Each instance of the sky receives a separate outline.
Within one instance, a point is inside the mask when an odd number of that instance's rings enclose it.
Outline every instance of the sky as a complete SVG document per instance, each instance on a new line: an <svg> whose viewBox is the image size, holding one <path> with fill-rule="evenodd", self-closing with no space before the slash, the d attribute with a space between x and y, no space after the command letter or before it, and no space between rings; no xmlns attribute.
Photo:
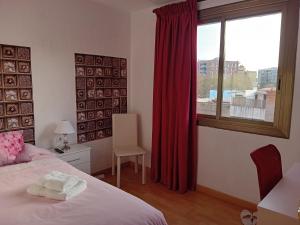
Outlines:
<svg viewBox="0 0 300 225"><path fill-rule="evenodd" d="M255 71L266 68L274 67L278 67L281 21L281 13L276 13L263 16L258 16L240 19L230 20L226 20L225 41L225 60L239 61L243 65L250 71ZM198 26L197 35L197 56L198 60L209 60L219 56L221 23L212 23L210 24L202 25Z"/></svg>

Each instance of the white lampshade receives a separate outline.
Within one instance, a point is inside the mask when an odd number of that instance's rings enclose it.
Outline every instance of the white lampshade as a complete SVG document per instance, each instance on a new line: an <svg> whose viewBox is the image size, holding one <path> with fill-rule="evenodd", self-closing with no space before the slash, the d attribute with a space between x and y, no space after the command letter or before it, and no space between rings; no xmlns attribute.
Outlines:
<svg viewBox="0 0 300 225"><path fill-rule="evenodd" d="M70 122L65 120L64 121L60 121L57 126L54 132L57 134L71 134L75 132L75 131Z"/></svg>

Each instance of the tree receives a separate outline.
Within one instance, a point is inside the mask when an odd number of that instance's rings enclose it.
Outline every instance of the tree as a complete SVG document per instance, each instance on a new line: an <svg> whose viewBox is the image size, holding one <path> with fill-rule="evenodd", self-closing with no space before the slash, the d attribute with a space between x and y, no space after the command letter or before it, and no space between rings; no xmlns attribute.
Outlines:
<svg viewBox="0 0 300 225"><path fill-rule="evenodd" d="M204 75L198 75L197 84L197 94L202 98L208 98L210 93L210 90L217 90L218 78L219 77L215 74L213 75L208 75L202 76Z"/></svg>
<svg viewBox="0 0 300 225"><path fill-rule="evenodd" d="M256 72L252 71L238 71L238 72L232 75L228 75L224 76L223 81L223 90L240 90L238 91L251 90L257 86L257 76ZM199 97L204 98L208 98L210 95L210 90L217 90L218 80L218 76L217 74L209 75L204 75L199 73L198 75L197 84L197 93Z"/></svg>

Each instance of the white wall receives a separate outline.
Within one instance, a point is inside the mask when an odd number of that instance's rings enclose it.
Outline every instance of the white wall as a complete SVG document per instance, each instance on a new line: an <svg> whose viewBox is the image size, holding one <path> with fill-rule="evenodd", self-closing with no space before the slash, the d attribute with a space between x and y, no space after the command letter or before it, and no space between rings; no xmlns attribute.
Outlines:
<svg viewBox="0 0 300 225"><path fill-rule="evenodd" d="M291 135L289 140L251 134L248 134L205 127L199 127L198 132L198 183L243 199L254 202L259 200L258 184L257 180L256 169L251 160L249 155L251 151L263 145L271 143L275 144L280 150L282 157L283 166L285 172L295 162L300 160L300 116L300 104L299 100L300 96L300 47L298 53L295 86ZM131 79L130 83L131 87L131 109L139 113L141 118L141 128L140 126L141 137L140 141L146 149L151 150L152 114L152 101L155 31L155 23L156 19L151 9L141 11L131 14ZM210 7L228 2L232 2L235 0L211 0L203 3L202 8ZM299 36L299 45L300 43L300 34Z"/></svg>
<svg viewBox="0 0 300 225"><path fill-rule="evenodd" d="M147 151L147 155L146 162L149 167L150 165L151 151L152 139L151 141L152 133L152 104L154 60L155 27L155 18L151 9L141 11L131 14L131 75L130 84L131 88L130 95L131 102L130 106L130 110L139 114L139 142Z"/></svg>
<svg viewBox="0 0 300 225"><path fill-rule="evenodd" d="M129 58L130 54L130 19L129 14L114 10L104 6L84 0L0 0L0 26L1 30L0 43L5 44L18 45L31 47L32 57L32 69L34 104L36 141L38 146L49 147L52 143L53 135L53 131L57 122L63 119L69 120L76 126L75 78L74 57L75 52L105 55L112 56ZM92 172L97 171L110 166L111 158L111 137L106 139L89 143L93 147L92 158ZM71 136L72 142L76 142L76 135Z"/></svg>

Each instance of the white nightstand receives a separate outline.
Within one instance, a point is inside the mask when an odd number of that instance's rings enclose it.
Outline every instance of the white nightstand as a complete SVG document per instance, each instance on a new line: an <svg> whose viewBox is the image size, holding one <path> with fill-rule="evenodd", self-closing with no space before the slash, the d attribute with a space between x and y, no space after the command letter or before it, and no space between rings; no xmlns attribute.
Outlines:
<svg viewBox="0 0 300 225"><path fill-rule="evenodd" d="M74 145L70 145L70 150L68 150L61 154L54 151L56 150L52 149L50 150L55 153L57 157L66 162L70 164L80 170L88 174L91 174L91 169L90 154L91 148L87 146L79 144L72 144Z"/></svg>

